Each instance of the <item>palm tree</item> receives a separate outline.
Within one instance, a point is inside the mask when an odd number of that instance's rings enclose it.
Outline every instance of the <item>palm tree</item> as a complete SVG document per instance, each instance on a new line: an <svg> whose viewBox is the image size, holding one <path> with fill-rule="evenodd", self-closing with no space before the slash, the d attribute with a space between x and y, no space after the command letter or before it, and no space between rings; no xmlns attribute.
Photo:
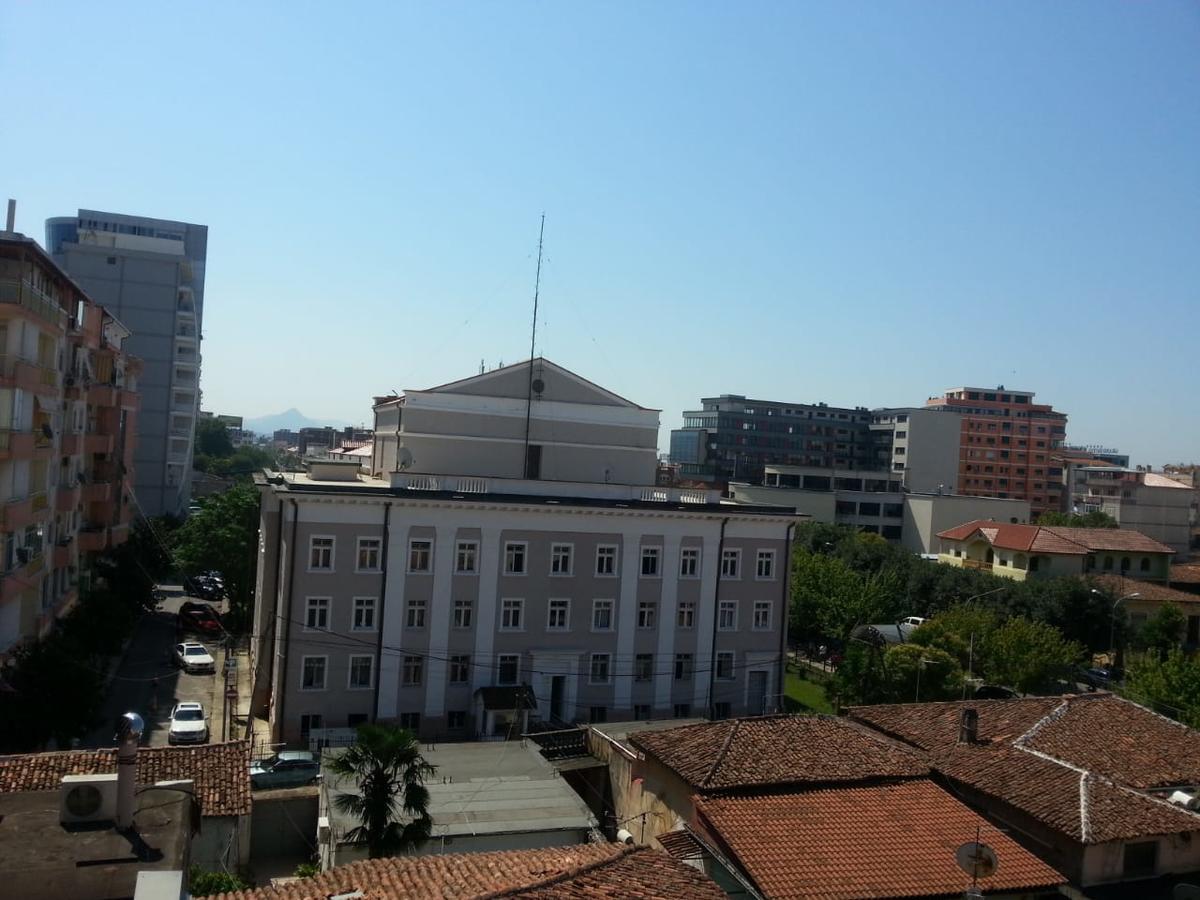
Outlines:
<svg viewBox="0 0 1200 900"><path fill-rule="evenodd" d="M432 820L428 812L429 793L424 784L425 779L434 775L436 767L428 763L420 753L417 738L410 731L389 725L366 724L359 726L356 742L329 763L329 769L336 775L355 780L359 794L340 794L334 797L334 805L341 812L356 817L361 823L347 834L348 841L367 844L369 857L376 858L395 855L417 846L431 835Z"/></svg>

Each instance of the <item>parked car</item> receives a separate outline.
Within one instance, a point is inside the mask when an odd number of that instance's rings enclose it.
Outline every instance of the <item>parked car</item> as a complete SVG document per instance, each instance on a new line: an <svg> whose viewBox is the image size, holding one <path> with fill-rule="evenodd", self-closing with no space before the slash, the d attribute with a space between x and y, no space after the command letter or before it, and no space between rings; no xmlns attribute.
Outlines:
<svg viewBox="0 0 1200 900"><path fill-rule="evenodd" d="M222 579L209 573L205 573L196 576L190 580L191 591L196 595L210 601L220 601L225 595L225 587Z"/></svg>
<svg viewBox="0 0 1200 900"><path fill-rule="evenodd" d="M902 619L899 624L904 625L908 625L914 627L919 627L929 620L923 617L913 616L909 616Z"/></svg>
<svg viewBox="0 0 1200 900"><path fill-rule="evenodd" d="M197 702L180 702L175 705L171 712L168 733L168 744L187 743L204 743L208 741L209 733L208 726L202 705Z"/></svg>
<svg viewBox="0 0 1200 900"><path fill-rule="evenodd" d="M215 672L215 660L202 643L191 641L186 641L175 645L174 652L175 661L186 673L210 673Z"/></svg>
<svg viewBox="0 0 1200 900"><path fill-rule="evenodd" d="M973 694L974 699L987 700L1002 700L1013 699L1018 696L1017 692L1009 688L998 685L984 684L980 684L975 690Z"/></svg>
<svg viewBox="0 0 1200 900"><path fill-rule="evenodd" d="M186 601L181 605L178 615L178 622L180 630L215 636L223 635L224 629L219 616L213 607L207 604L194 601Z"/></svg>
<svg viewBox="0 0 1200 900"><path fill-rule="evenodd" d="M1123 677L1123 671L1115 667L1092 667L1083 671L1080 676L1080 680L1092 689L1108 689L1115 683L1120 682Z"/></svg>
<svg viewBox="0 0 1200 900"><path fill-rule="evenodd" d="M251 763L250 774L252 788L258 790L272 788L281 788L303 786L314 782L319 775L320 765L314 754L306 751L282 751L274 756Z"/></svg>

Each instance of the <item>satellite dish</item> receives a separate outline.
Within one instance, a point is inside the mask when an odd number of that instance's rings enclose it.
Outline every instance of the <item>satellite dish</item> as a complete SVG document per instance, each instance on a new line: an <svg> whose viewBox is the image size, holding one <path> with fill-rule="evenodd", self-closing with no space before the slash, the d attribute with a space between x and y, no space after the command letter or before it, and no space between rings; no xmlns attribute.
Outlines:
<svg viewBox="0 0 1200 900"><path fill-rule="evenodd" d="M414 462L414 457L410 450L406 447L400 446L397 451L397 468L401 471L412 466Z"/></svg>
<svg viewBox="0 0 1200 900"><path fill-rule="evenodd" d="M535 378L532 383L532 389L535 394L543 394L545 387L544 381L540 378Z"/></svg>
<svg viewBox="0 0 1200 900"><path fill-rule="evenodd" d="M974 879L980 879L992 876L998 870L998 862L995 852L988 846L980 842L973 841L964 844L956 850L955 857L957 864L963 871Z"/></svg>

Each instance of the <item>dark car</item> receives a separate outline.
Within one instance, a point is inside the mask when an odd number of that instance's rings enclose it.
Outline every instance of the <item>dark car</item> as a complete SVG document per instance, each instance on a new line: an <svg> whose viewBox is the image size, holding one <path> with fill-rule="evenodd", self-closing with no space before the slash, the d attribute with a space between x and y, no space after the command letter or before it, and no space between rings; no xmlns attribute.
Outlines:
<svg viewBox="0 0 1200 900"><path fill-rule="evenodd" d="M320 772L320 764L313 753L305 751L282 751L274 756L252 763L250 767L250 775L251 785L255 790L304 786L315 782Z"/></svg>
<svg viewBox="0 0 1200 900"><path fill-rule="evenodd" d="M207 600L214 601L220 601L225 595L225 589L223 581L218 577L205 573L191 579L190 587L193 593Z"/></svg>
<svg viewBox="0 0 1200 900"><path fill-rule="evenodd" d="M221 635L224 630L219 616L212 606L205 603L187 601L181 605L178 615L178 623L181 630L210 635Z"/></svg>
<svg viewBox="0 0 1200 900"><path fill-rule="evenodd" d="M1094 667L1084 670L1081 674L1081 680L1092 689L1108 689L1114 684L1120 682L1123 677L1123 671L1116 667Z"/></svg>
<svg viewBox="0 0 1200 900"><path fill-rule="evenodd" d="M1002 700L1013 699L1018 696L1016 692L1009 688L998 685L983 684L976 688L973 695L975 699L986 700Z"/></svg>

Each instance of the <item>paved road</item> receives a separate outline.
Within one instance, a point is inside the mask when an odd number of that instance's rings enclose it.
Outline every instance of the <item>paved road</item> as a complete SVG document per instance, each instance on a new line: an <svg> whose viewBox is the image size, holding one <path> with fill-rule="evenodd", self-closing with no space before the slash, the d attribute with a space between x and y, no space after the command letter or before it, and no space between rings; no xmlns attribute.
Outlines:
<svg viewBox="0 0 1200 900"><path fill-rule="evenodd" d="M103 708L102 724L82 742L85 747L113 747L114 724L118 716L128 711L138 712L146 722L145 745L166 747L169 715L174 702L197 701L202 703L209 720L211 739L220 740L220 720L213 721L213 713L219 682L217 675L184 674L171 662L171 650L176 641L176 613L181 603L190 598L179 596L168 598L157 611L146 614L138 623L133 638L120 664ZM218 663L218 673L222 658L217 647L204 642ZM157 678L157 710L152 698Z"/></svg>

